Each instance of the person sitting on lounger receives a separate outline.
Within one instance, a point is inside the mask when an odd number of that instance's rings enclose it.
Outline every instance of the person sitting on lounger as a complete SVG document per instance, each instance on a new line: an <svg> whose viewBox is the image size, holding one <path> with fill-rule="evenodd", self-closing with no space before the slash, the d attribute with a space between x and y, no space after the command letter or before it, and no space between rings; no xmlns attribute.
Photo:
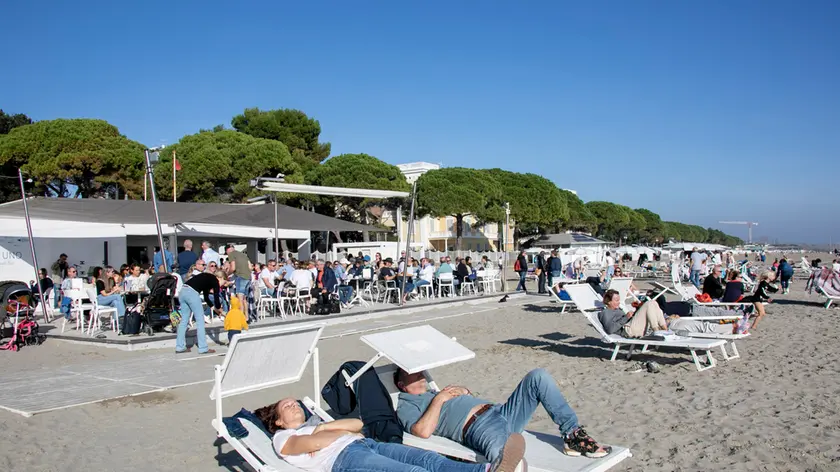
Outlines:
<svg viewBox="0 0 840 472"><path fill-rule="evenodd" d="M648 331L671 330L678 334L701 333L724 334L735 334L737 329L735 322L723 324L691 319L691 317L670 316L666 318L665 314L657 303L649 301L640 306L635 312L624 313L620 308L621 298L617 290L607 290L603 300L605 307L599 314L599 320L607 334L617 334L630 338L642 338ZM689 313L694 316L731 316L733 321L742 316L742 312L716 307L701 306L695 303L685 302Z"/></svg>
<svg viewBox="0 0 840 472"><path fill-rule="evenodd" d="M398 368L394 380L400 392L397 410L397 417L405 431L422 438L429 438L432 434L442 436L464 445L480 453L492 461L502 457L510 459L523 457L525 446L524 438L521 434L539 404L546 409L564 437L565 447L564 453L571 456L603 457L610 453L610 448L599 446L579 424L576 415L561 393L554 378L545 369L536 369L527 374L504 404L496 404L473 396L468 388L450 385L439 392L429 391L424 372L410 374Z"/></svg>
<svg viewBox="0 0 840 472"><path fill-rule="evenodd" d="M292 465L307 471L320 472L345 472L366 470L381 472L514 472L517 463L500 459L490 464L478 464L455 462L433 452L393 443L382 443L366 438L361 434L363 423L358 419L343 419L323 423L316 415L306 420L304 410L295 398L285 398L275 403L258 409L254 412L269 433L273 436L272 443L277 454Z"/></svg>

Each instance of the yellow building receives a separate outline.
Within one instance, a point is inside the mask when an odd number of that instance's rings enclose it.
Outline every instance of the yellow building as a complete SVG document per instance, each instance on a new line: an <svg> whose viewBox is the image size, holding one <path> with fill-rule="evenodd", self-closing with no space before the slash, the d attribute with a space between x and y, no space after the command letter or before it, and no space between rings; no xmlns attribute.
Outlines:
<svg viewBox="0 0 840 472"><path fill-rule="evenodd" d="M412 240L423 245L426 249L442 251L454 250L457 242L456 219L452 216L436 218L426 216L415 221ZM497 251L502 238L501 232L504 225L494 223L477 226L474 218L467 216L464 220L462 249L474 251ZM440 165L424 162L409 163L397 165L405 176L410 184L414 182L427 171L440 169ZM513 220L507 235L506 251L514 250L513 237ZM399 228L403 240L407 237L408 221L403 221ZM395 215L388 215L391 217L383 219L383 224L390 226L395 226ZM402 218L408 219L408 209L404 208Z"/></svg>

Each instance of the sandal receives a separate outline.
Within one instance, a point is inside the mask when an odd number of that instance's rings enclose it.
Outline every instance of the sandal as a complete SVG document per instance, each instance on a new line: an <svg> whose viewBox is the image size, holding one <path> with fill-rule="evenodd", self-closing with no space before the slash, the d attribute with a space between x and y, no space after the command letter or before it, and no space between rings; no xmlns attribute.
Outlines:
<svg viewBox="0 0 840 472"><path fill-rule="evenodd" d="M594 439L589 436L585 431L582 425L580 426L564 439L565 446L563 453L569 456L576 457L583 455L590 458L599 458L604 457L611 452L611 447L605 447L601 448Z"/></svg>

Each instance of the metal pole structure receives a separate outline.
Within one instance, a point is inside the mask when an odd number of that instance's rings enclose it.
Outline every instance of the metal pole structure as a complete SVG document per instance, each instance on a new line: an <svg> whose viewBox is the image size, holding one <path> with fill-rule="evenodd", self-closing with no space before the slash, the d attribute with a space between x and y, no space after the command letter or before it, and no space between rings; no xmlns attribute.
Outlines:
<svg viewBox="0 0 840 472"><path fill-rule="evenodd" d="M173 202L177 202L177 165L176 152L174 149L172 154L173 156Z"/></svg>
<svg viewBox="0 0 840 472"><path fill-rule="evenodd" d="M274 210L274 248L275 258L279 264L279 254L278 221L278 211L277 194L272 195Z"/></svg>
<svg viewBox="0 0 840 472"><path fill-rule="evenodd" d="M144 172L144 201L147 201L148 199L148 178L146 174Z"/></svg>
<svg viewBox="0 0 840 472"><path fill-rule="evenodd" d="M28 209L27 197L26 196L22 172L19 168L19 180L25 216L25 220L29 241L32 259L36 277L35 278L39 293L41 306L44 313L45 322L50 322L48 311L42 285L40 281L40 272L35 249L30 217Z"/></svg>
<svg viewBox="0 0 840 472"><path fill-rule="evenodd" d="M505 205L505 225L503 229L503 234L504 238L502 250L504 255L503 257L502 280L502 290L507 293L507 280L506 273L509 261L507 247L509 228L510 204L506 202Z"/></svg>
<svg viewBox="0 0 840 472"><path fill-rule="evenodd" d="M410 212L408 222L408 228L406 240L406 250L405 248L406 258L404 264L403 274L401 280L401 284L399 305L402 306L404 298L409 258L413 232L415 211L416 189L416 180L412 187L412 193L410 207Z"/></svg>
<svg viewBox="0 0 840 472"><path fill-rule="evenodd" d="M145 150L146 172L150 186L155 217L155 221L162 260L166 273L170 271L165 255L165 246L163 240L161 225L156 196L156 191L154 185L153 175L149 153L148 149Z"/></svg>

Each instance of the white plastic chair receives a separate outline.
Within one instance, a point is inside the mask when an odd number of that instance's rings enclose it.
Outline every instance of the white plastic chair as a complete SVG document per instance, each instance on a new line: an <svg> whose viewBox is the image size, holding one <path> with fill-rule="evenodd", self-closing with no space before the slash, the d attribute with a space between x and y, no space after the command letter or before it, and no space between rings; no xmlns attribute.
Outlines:
<svg viewBox="0 0 840 472"><path fill-rule="evenodd" d="M93 303L83 303L83 299L89 296L81 286L77 289L66 290L63 295L71 299L70 314L71 319L75 317L76 323L76 330L85 331L86 322L84 312L93 309ZM65 318L62 324L62 334L64 331L68 320Z"/></svg>
<svg viewBox="0 0 840 472"><path fill-rule="evenodd" d="M253 291L256 299L258 314L261 319L265 319L267 310L272 310L272 316L276 316L276 307L281 303L279 298L269 296L262 293L262 289L257 289Z"/></svg>
<svg viewBox="0 0 840 472"><path fill-rule="evenodd" d="M465 281L461 283L461 295L465 297L468 293L472 293L473 295L477 295L477 291L474 282L468 278Z"/></svg>
<svg viewBox="0 0 840 472"><path fill-rule="evenodd" d="M443 289L448 287L448 297L455 297L454 282L454 275L451 273L444 273L439 275L438 282L438 297L443 297Z"/></svg>
<svg viewBox="0 0 840 472"><path fill-rule="evenodd" d="M418 292L421 297L425 296L426 300L434 298L434 288L432 283L428 283L430 284L425 284L418 287Z"/></svg>
<svg viewBox="0 0 840 472"><path fill-rule="evenodd" d="M396 294L399 303L399 301L401 294L401 290L397 285L397 281L395 278L394 280L384 281L385 290L383 291L382 302L380 303L386 304L390 298L392 293Z"/></svg>
<svg viewBox="0 0 840 472"><path fill-rule="evenodd" d="M119 333L118 316L117 308L101 306L98 303L96 292L94 287L86 287L85 290L89 298L92 302L92 308L90 311L90 321L89 319L87 334L91 335L97 331L102 330L101 323L101 318L106 314L110 319L111 328L115 332Z"/></svg>
<svg viewBox="0 0 840 472"><path fill-rule="evenodd" d="M305 309L308 305L310 300L311 300L310 287L304 287L300 288L295 288L295 304L293 314L297 314L301 317L303 317L305 313Z"/></svg>

